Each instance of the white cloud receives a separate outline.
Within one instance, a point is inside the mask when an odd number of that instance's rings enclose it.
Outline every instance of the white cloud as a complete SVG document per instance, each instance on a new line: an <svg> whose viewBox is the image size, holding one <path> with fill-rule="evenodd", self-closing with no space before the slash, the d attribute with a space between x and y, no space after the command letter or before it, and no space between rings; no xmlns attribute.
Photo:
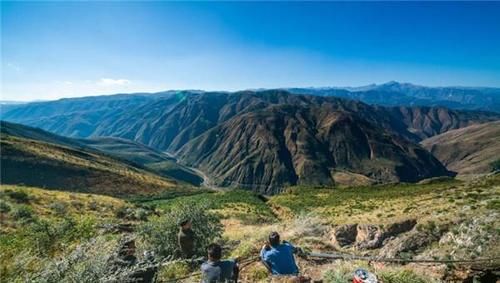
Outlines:
<svg viewBox="0 0 500 283"><path fill-rule="evenodd" d="M9 69L14 71L14 72L18 73L22 71L22 68L18 65L10 62L6 64Z"/></svg>
<svg viewBox="0 0 500 283"><path fill-rule="evenodd" d="M98 82L98 84L106 86L120 86L127 85L131 83L129 80L123 79L102 78L101 78Z"/></svg>

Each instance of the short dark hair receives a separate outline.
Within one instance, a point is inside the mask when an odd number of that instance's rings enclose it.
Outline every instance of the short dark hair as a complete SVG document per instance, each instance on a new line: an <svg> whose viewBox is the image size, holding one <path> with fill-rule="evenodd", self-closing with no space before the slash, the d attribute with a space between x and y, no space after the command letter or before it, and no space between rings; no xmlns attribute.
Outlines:
<svg viewBox="0 0 500 283"><path fill-rule="evenodd" d="M183 226L190 222L190 219L184 218L186 219L182 219L178 222L179 226Z"/></svg>
<svg viewBox="0 0 500 283"><path fill-rule="evenodd" d="M207 250L209 258L216 260L220 260L222 256L222 249L220 245L213 243L207 247Z"/></svg>
<svg viewBox="0 0 500 283"><path fill-rule="evenodd" d="M271 232L269 235L269 242L271 246L275 246L280 244L280 236L278 232Z"/></svg>

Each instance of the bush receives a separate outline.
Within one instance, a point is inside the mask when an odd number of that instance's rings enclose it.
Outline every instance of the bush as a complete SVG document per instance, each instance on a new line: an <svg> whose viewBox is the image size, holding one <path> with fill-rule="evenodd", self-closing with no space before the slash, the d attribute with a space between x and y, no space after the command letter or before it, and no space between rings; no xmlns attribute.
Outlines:
<svg viewBox="0 0 500 283"><path fill-rule="evenodd" d="M7 213L11 211L11 207L6 201L2 200L0 200L0 213Z"/></svg>
<svg viewBox="0 0 500 283"><path fill-rule="evenodd" d="M49 205L50 209L54 211L56 215L63 216L67 214L67 207L65 203L59 202L55 202Z"/></svg>
<svg viewBox="0 0 500 283"><path fill-rule="evenodd" d="M222 225L219 218L215 215L209 212L206 205L189 202L180 202L173 206L162 216L156 217L138 227L138 234L142 237L148 248L152 249L158 256L163 257L174 255L178 256L180 252L177 242L177 235L179 228L177 223L182 219L191 219L193 226L193 230L196 238L195 243L195 256L205 256L207 246L215 240L220 238L222 234Z"/></svg>
<svg viewBox="0 0 500 283"><path fill-rule="evenodd" d="M98 209L98 205L96 201L90 201L88 204L88 206L89 210L96 211Z"/></svg>
<svg viewBox="0 0 500 283"><path fill-rule="evenodd" d="M497 160L491 163L492 171L500 171L500 159Z"/></svg>
<svg viewBox="0 0 500 283"><path fill-rule="evenodd" d="M110 241L104 238L97 238L81 244L70 253L58 259L47 259L43 264L43 266L39 272L34 274L28 274L32 277L28 282L46 283L59 282L121 282L108 277L110 272L110 261L112 257L115 241Z"/></svg>
<svg viewBox="0 0 500 283"><path fill-rule="evenodd" d="M19 220L28 220L33 218L33 214L32 210L29 206L23 205L22 205L17 208L17 209L13 211L12 216L14 219Z"/></svg>
<svg viewBox="0 0 500 283"><path fill-rule="evenodd" d="M329 283L342 283L351 282L353 278L353 276L352 272L347 272L344 270L334 269L336 270L328 270L324 273L323 278L324 282Z"/></svg>
<svg viewBox="0 0 500 283"><path fill-rule="evenodd" d="M266 268L262 265L258 265L250 267L247 273L247 278L244 278L250 282L267 282L265 281L269 276L269 274Z"/></svg>
<svg viewBox="0 0 500 283"><path fill-rule="evenodd" d="M150 214L151 213L147 210L142 208L139 208L135 210L134 217L135 219L143 221L147 220L147 219Z"/></svg>
<svg viewBox="0 0 500 283"><path fill-rule="evenodd" d="M396 271L383 271L378 274L379 279L383 282L386 283L423 283L438 282L430 278L425 278L421 276L414 273L413 271L409 270L400 270Z"/></svg>
<svg viewBox="0 0 500 283"><path fill-rule="evenodd" d="M34 250L38 255L43 255L62 248L63 246L76 240L83 240L91 238L95 234L94 223L91 218L85 218L78 222L71 218L67 217L59 221L37 220L32 223L25 231L25 236L34 246Z"/></svg>
<svg viewBox="0 0 500 283"><path fill-rule="evenodd" d="M79 211L83 209L84 208L84 204L82 202L75 200L73 200L70 202L72 207L73 207L77 210Z"/></svg>
<svg viewBox="0 0 500 283"><path fill-rule="evenodd" d="M29 201L29 196L26 192L22 191L6 191L7 196L11 197L10 198L18 203L28 203Z"/></svg>
<svg viewBox="0 0 500 283"><path fill-rule="evenodd" d="M158 274L158 280L161 282L174 280L181 277L185 276L191 273L191 269L188 263L184 262L174 262L172 263L164 266L159 269Z"/></svg>
<svg viewBox="0 0 500 283"><path fill-rule="evenodd" d="M300 213L293 221L291 227L292 227L289 231L293 239L300 239L306 237L321 237L327 232L329 228L324 222L322 218L312 213Z"/></svg>
<svg viewBox="0 0 500 283"><path fill-rule="evenodd" d="M130 219L134 218L134 212L132 208L125 206L120 206L122 207L118 207L115 211L115 215L117 218L126 219Z"/></svg>

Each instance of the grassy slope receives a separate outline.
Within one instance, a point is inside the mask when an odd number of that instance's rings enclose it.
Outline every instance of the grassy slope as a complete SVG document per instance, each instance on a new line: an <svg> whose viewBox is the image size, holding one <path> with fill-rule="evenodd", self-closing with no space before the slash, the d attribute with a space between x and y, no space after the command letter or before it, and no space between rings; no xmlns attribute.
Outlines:
<svg viewBox="0 0 500 283"><path fill-rule="evenodd" d="M449 170L463 174L486 173L492 171L492 163L499 159L500 145L500 121L469 126L464 128L449 131L422 141L421 144L445 165Z"/></svg>
<svg viewBox="0 0 500 283"><path fill-rule="evenodd" d="M203 182L203 179L194 172L187 168L176 163L175 159L172 158L161 152L141 144L131 141L119 138L111 138L100 138L88 140L82 140L82 142L91 147L116 157L133 162L151 170L160 175L168 178L172 178L198 186Z"/></svg>
<svg viewBox="0 0 500 283"><path fill-rule="evenodd" d="M169 206L179 202L192 202L198 204L204 204L212 210L220 215L224 219L232 219L240 221L244 223L272 222L275 218L271 209L254 193L243 190L233 190L225 192L208 192L195 195L164 200L157 200L142 202L144 204L153 206L159 209L168 209Z"/></svg>
<svg viewBox="0 0 500 283"><path fill-rule="evenodd" d="M133 164L130 165L138 166L152 171L155 173L167 178L171 178L198 186L202 183L203 179L191 170L176 163L175 159L171 158L165 154L154 149L133 141L120 138L109 137L92 139L74 139L61 136L36 128L14 123L4 121L0 121L0 130L2 135L6 135L64 146L98 154L105 154Z"/></svg>
<svg viewBox="0 0 500 283"><path fill-rule="evenodd" d="M481 233L494 238L498 236L498 215L500 208L500 174L479 179L464 182L453 180L436 181L425 184L405 184L350 188L293 188L286 193L272 197L267 203L255 194L245 191L216 192L165 199L142 200L141 204L151 205L160 211L178 202L204 203L213 211L222 216L225 227L224 238L227 256L236 257L246 257L256 255L269 232L274 230L282 232L283 238L303 247L317 251L331 251L335 249L329 242L329 231L335 224L350 223L360 223L381 224L410 217L417 218L420 225L433 221L437 226L452 223L458 231L455 235L458 239L462 233L476 246L482 246L484 251L476 256L487 256L498 252L498 246L487 246L484 239L474 237ZM53 199L66 205L70 214L76 217L88 218L99 217L103 221L121 221L116 218L116 210L127 202L109 197L63 192L41 190L32 188L3 186L1 192L6 189L27 191L30 196L29 206L42 218L57 219L55 209L51 204ZM312 262L299 259L299 264L302 271L316 279L325 278L327 282L344 282L331 279L336 277L347 278L356 267L364 266L376 272L382 279L399 278L388 282L435 282L428 276L432 276L436 269L425 266L370 266L365 262ZM451 255L459 247L457 243L444 242L438 246L431 246L422 254L426 257ZM260 282L268 277L260 264L256 263L248 266L242 271L241 277L252 282ZM489 223L472 226L472 231L462 231L462 225L481 219L491 219ZM98 203L102 210L95 211L88 209L91 201ZM7 229L14 231L18 222L10 222ZM14 208L20 205L0 194ZM465 254L458 254L460 258Z"/></svg>
<svg viewBox="0 0 500 283"><path fill-rule="evenodd" d="M260 198L243 191L222 192L150 202L161 209L168 209L169 205L181 201L208 202L216 212L222 212L225 229L224 237L229 244L225 256L245 258L256 255L270 231L279 231L283 238L312 251L332 252L337 249L330 241L330 230L337 225L347 223L362 223L380 225L410 218L417 218L419 229L430 229L434 227L446 229L442 242L429 245L418 253L425 258L445 258L451 256L455 258L488 257L498 253L498 229L500 222L497 217L500 209L500 174L479 179L461 181L450 179L435 180L422 184L397 184L377 186L342 188L327 188L295 187L285 193L271 197L267 203ZM388 282L441 282L431 278L443 276L446 266L405 265L370 265L364 261L330 262L316 263L299 259L299 264L302 271L316 279L325 278L327 282L346 282L353 270L359 267L365 267L375 272ZM267 277L266 272L259 263L248 265L241 273L242 278L252 282L264 282ZM348 248L346 252L359 253ZM377 254L378 250L369 252Z"/></svg>
<svg viewBox="0 0 500 283"><path fill-rule="evenodd" d="M166 179L107 156L94 152L88 152L80 149L72 148L26 139L3 135L1 142L2 164L2 184L22 184L53 189L61 189L120 196L143 195L157 194L169 190L192 190L187 188L180 188L174 181Z"/></svg>
<svg viewBox="0 0 500 283"><path fill-rule="evenodd" d="M107 223L118 223L124 221L116 216L118 212L125 207L131 207L126 201L106 196L41 189L37 188L6 185L0 185L1 218L0 235L0 262L2 278L8 281L33 273L40 268L49 260L65 254L73 249L79 244L85 241L98 236L98 230L101 225ZM109 234L106 241L113 243L117 239L116 235Z"/></svg>

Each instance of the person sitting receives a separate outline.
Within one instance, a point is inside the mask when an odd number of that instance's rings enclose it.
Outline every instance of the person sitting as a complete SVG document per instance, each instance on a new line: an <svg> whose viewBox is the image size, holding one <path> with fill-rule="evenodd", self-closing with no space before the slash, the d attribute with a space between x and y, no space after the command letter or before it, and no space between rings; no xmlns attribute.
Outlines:
<svg viewBox="0 0 500 283"><path fill-rule="evenodd" d="M201 283L208 283L231 282L237 282L239 273L239 268L237 262L234 260L221 260L222 254L222 249L220 245L216 244L210 244L207 249L208 255L208 261L201 265L202 279Z"/></svg>
<svg viewBox="0 0 500 283"><path fill-rule="evenodd" d="M191 258L194 256L195 244L195 235L192 229L192 224L190 220L188 219L184 219L179 222L179 224L180 228L177 237L178 235L178 244L183 258Z"/></svg>
<svg viewBox="0 0 500 283"><path fill-rule="evenodd" d="M291 244L285 241L280 242L280 236L277 232L273 232L268 236L268 241L262 248L260 255L262 262L266 267L271 274L276 275L298 275L299 271L295 261L294 254L300 251L300 249L295 247Z"/></svg>

